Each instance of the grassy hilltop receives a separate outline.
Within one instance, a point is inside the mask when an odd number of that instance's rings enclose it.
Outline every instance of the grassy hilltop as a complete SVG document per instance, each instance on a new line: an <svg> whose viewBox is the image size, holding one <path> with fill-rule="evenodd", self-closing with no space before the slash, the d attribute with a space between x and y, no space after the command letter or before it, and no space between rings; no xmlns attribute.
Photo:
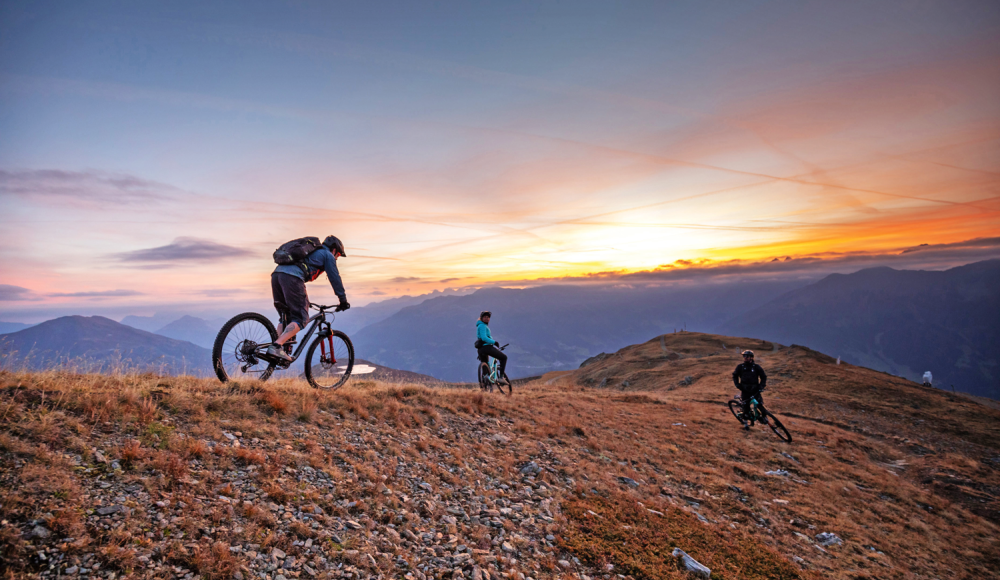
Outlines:
<svg viewBox="0 0 1000 580"><path fill-rule="evenodd" d="M677 546L713 570L713 578L980 578L1000 576L1000 412L988 402L923 388L897 377L843 364L812 350L732 337L675 333L596 358L577 371L550 374L518 388L512 398L465 389L358 380L333 393L319 392L296 380L224 385L213 380L145 375L0 374L0 565L7 577L291 578L687 578L670 553ZM745 434L725 406L740 348L753 348L770 377L766 401L791 430L795 442L786 445L763 426Z"/></svg>

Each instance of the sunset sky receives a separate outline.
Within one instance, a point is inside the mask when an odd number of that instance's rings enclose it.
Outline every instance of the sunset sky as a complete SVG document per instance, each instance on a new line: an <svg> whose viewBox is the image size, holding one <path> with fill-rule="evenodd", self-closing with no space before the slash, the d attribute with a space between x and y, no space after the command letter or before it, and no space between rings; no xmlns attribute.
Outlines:
<svg viewBox="0 0 1000 580"><path fill-rule="evenodd" d="M59 314L151 314L159 309L220 310L269 306L272 249L290 238L335 234L345 242L349 257L339 260L350 300L354 305L399 295L498 284L520 286L558 281L681 280L707 275L808 275L880 265L937 269L1000 255L1000 8L997 2L352 2L4 2L0 3L0 320L34 322ZM309 286L315 300L335 300L325 281Z"/></svg>

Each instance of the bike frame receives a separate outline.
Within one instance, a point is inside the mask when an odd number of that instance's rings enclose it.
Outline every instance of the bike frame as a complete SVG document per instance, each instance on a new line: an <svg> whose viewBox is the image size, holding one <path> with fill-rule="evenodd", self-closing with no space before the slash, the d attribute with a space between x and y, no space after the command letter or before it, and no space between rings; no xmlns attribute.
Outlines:
<svg viewBox="0 0 1000 580"><path fill-rule="evenodd" d="M310 317L306 322L308 329L300 341L292 356L292 361L288 362L289 367L301 354L315 331L320 328L320 337L329 336L333 333L331 324L332 320L328 322L325 317L329 314L334 316L325 309L321 309L318 313ZM321 355L325 357L326 353L326 347L325 343L321 343ZM267 345L262 345L258 348L266 349ZM333 356L332 347L329 355ZM336 363L336 359L331 362Z"/></svg>
<svg viewBox="0 0 1000 580"><path fill-rule="evenodd" d="M490 373L487 378L491 383L495 384L499 382L499 378L498 374L499 370L499 365L498 360L492 357L488 357L491 359L487 366L490 368Z"/></svg>
<svg viewBox="0 0 1000 580"><path fill-rule="evenodd" d="M762 410L766 409L757 397L757 394L750 397L750 409L751 417L746 418L744 419L753 422L765 422L766 418Z"/></svg>
<svg viewBox="0 0 1000 580"><path fill-rule="evenodd" d="M496 358L490 356L487 365L490 370L490 373L487 378L491 384L498 384L500 377L498 376L499 368L499 364ZM505 349L509 344L504 346ZM496 343L497 345L500 343Z"/></svg>

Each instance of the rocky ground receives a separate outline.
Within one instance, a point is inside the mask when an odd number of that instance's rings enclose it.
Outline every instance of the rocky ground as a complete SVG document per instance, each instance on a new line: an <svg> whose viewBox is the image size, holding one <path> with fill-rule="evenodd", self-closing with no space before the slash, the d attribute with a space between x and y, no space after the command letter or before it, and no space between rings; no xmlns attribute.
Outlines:
<svg viewBox="0 0 1000 580"><path fill-rule="evenodd" d="M582 570L574 557L556 546L559 504L552 499L574 483L553 468L559 464L546 457L512 466L510 419L449 413L443 416L432 404L421 408L416 415L398 418L395 429L378 416L359 417L321 408L286 416L269 406L282 400L269 398L259 403L274 413L261 423L218 418L216 429L197 422L195 429L159 405L146 422L125 416L116 421L71 424L69 432L49 433L43 451L9 435L4 439L9 462L4 469L6 565L44 577L73 575L113 578L125 573L156 577L362 578L387 575L417 578L439 577L488 579L513 568L527 570L526 576ZM13 401L44 408L42 391L15 386L7 391ZM423 388L409 387L385 395L393 401L426 394ZM45 511L31 510L33 518L14 522L32 499L45 505ZM397 429L408 420L410 429Z"/></svg>
<svg viewBox="0 0 1000 580"><path fill-rule="evenodd" d="M1000 454L993 436L984 435L1000 413L964 400L955 402L952 417L980 417L981 423L963 421L964 436L937 425L890 423L874 404L843 410L837 422L820 416L833 403L789 384L799 373L816 374L811 353L793 350L770 363L781 370L771 398L798 439L789 446L764 429L741 432L725 407L727 376L711 378L710 356L696 349L661 356L675 374L639 359L628 376L641 385L654 371L665 389L640 392L590 388L605 367L588 365L585 376L552 375L516 388L512 397L469 390L358 380L333 393L317 392L296 379L234 386L208 380L137 375L0 374L0 564L8 577L289 579L296 578L607 578L688 578L679 549L713 570L713 578L979 578L1000 575L996 524L992 519ZM888 402L900 388L913 401L918 388L864 375ZM626 351L605 374L625 373ZM655 354L670 343L649 346Z"/></svg>

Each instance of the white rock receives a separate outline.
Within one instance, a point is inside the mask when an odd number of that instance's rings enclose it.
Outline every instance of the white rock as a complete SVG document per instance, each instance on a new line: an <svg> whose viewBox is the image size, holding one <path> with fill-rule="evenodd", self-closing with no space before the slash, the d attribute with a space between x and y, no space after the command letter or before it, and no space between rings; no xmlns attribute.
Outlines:
<svg viewBox="0 0 1000 580"><path fill-rule="evenodd" d="M697 576L704 578L710 578L711 570L698 562L679 548L675 548L672 553L673 556L680 559L682 564L686 570Z"/></svg>

